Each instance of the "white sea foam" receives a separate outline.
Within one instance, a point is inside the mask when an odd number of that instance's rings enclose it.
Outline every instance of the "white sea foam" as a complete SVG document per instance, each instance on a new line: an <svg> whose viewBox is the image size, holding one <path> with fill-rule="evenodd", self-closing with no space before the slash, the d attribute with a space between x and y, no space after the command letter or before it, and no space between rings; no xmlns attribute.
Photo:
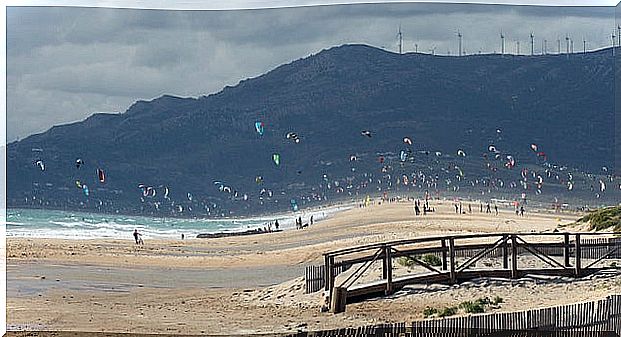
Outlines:
<svg viewBox="0 0 621 337"><path fill-rule="evenodd" d="M311 214L315 222L320 221L337 212L350 208L346 206L338 206L329 208L305 210L297 213L285 213L249 218L219 219L191 219L155 218L139 216L116 216L108 214L102 214L70 212L47 210L13 209L7 211L6 232L7 237L51 238L72 239L96 239L103 238L126 239L133 239L132 232L137 228L145 240L152 239L178 239L183 233L187 239L202 233L236 232L266 227L268 222L278 221L281 229L285 230L295 228L295 219L301 216L304 223L308 223Z"/></svg>

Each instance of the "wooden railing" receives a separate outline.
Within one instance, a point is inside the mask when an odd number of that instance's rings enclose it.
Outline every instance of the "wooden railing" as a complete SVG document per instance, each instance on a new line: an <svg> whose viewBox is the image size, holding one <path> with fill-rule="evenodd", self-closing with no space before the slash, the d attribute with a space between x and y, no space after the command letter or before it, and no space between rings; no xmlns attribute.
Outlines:
<svg viewBox="0 0 621 337"><path fill-rule="evenodd" d="M518 278L528 274L581 277L611 266L595 267L604 260L621 257L621 239L615 237L615 233L486 233L435 237L425 237L387 242L354 247L334 251L324 254L324 286L333 304L335 287L345 298L341 302L349 299L377 294L389 294L406 285L418 283L454 283L480 277L493 277ZM393 274L393 259L407 255L417 265L425 269L428 273L395 278ZM374 262L382 263L382 280L353 285L369 270ZM534 257L543 262L546 268L518 268L518 261L526 256ZM476 263L484 257L489 257L502 259L502 268L476 268ZM420 259L423 254L430 254L440 257L442 266L434 266ZM359 264L344 280L335 286L337 275L343 270ZM332 311L338 312L344 310L344 306L337 310L333 305ZM562 255L562 261L555 258Z"/></svg>

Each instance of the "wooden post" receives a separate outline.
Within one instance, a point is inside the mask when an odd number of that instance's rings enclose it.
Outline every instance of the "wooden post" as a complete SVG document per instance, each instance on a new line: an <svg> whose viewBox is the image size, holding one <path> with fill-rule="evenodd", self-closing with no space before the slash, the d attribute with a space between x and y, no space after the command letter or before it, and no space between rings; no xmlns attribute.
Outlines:
<svg viewBox="0 0 621 337"><path fill-rule="evenodd" d="M442 252L442 270L447 270L447 261L446 240L444 239L441 240L441 245L443 249Z"/></svg>
<svg viewBox="0 0 621 337"><path fill-rule="evenodd" d="M581 249L580 238L580 234L575 234L575 277L579 277L581 273Z"/></svg>
<svg viewBox="0 0 621 337"><path fill-rule="evenodd" d="M335 287L332 291L330 306L330 313L339 313L344 312L346 307L347 289L342 287Z"/></svg>
<svg viewBox="0 0 621 337"><path fill-rule="evenodd" d="M334 262L334 257L332 256L326 255L325 258L325 290L332 291L334 284L334 272L333 274L334 268L333 269Z"/></svg>
<svg viewBox="0 0 621 337"><path fill-rule="evenodd" d="M503 235L502 253L503 255L503 269L508 269L508 256L509 258L508 251L508 237L507 235Z"/></svg>
<svg viewBox="0 0 621 337"><path fill-rule="evenodd" d="M384 249L385 260L386 270L386 278L387 282L385 294L388 295L392 294L393 290L392 275L392 263L391 250L392 250L391 246L385 246Z"/></svg>
<svg viewBox="0 0 621 337"><path fill-rule="evenodd" d="M569 235L570 234L566 233L564 235L564 249L563 253L564 259L564 266L566 267L570 267L570 244Z"/></svg>
<svg viewBox="0 0 621 337"><path fill-rule="evenodd" d="M456 270L455 261L455 251L454 238L450 237L452 238L449 238L449 251L450 275L450 281L451 283L455 283L457 278L455 268Z"/></svg>
<svg viewBox="0 0 621 337"><path fill-rule="evenodd" d="M388 277L388 264L386 252L386 245L382 245L382 252L379 254L381 254L383 258L382 262L382 272L383 278L385 281Z"/></svg>
<svg viewBox="0 0 621 337"><path fill-rule="evenodd" d="M511 277L514 278L518 278L517 253L517 242L516 235L512 233L511 238L511 249L512 253L511 264Z"/></svg>

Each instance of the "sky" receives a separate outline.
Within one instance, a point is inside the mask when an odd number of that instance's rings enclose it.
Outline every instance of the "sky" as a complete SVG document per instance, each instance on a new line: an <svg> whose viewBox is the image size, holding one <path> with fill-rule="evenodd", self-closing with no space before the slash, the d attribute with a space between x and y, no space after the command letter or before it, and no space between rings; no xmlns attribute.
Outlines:
<svg viewBox="0 0 621 337"><path fill-rule="evenodd" d="M516 53L516 41L520 40L520 54L530 54L530 32L535 34L535 53L541 53L543 39L547 40L548 52L557 52L557 39L561 39L564 52L566 34L574 40L574 52L582 51L584 38L590 50L610 46L615 24L614 7L575 7L402 3L358 4L268 9L232 10L168 10L70 7L6 7L7 142L48 130L51 126L82 120L96 112L123 112L135 101L152 99L165 94L187 97L195 97L217 92L227 85L235 85L241 80L258 76L278 66L334 46L350 43L362 43L397 52L397 30L401 25L404 52L429 52L433 48L436 54L456 54L458 49L457 30L463 34L463 48L467 54L500 52L500 31L505 35L506 53ZM235 1L229 4L240 9L242 1ZM34 0L17 4L40 4ZM140 7L142 2L126 2ZM309 4L304 0L298 0L293 3ZM532 0L520 3L536 3Z"/></svg>

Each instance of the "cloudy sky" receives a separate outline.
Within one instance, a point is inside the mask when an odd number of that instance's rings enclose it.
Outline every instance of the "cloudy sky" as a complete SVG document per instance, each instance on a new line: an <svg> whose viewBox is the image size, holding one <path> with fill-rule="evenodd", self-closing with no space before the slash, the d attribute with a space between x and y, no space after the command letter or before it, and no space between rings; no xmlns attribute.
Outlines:
<svg viewBox="0 0 621 337"><path fill-rule="evenodd" d="M194 97L216 92L243 79L260 75L280 65L333 46L348 43L362 43L396 51L398 26L402 28L404 50L411 53L418 44L418 51L427 53L434 47L436 54L455 54L457 50L457 29L463 33L463 47L466 53L488 53L500 51L500 30L506 35L506 52L516 53L516 40L520 41L522 54L530 53L529 33L535 33L535 52L540 53L543 39L548 40L548 51L557 52L557 41L568 35L573 38L575 51L582 51L582 40L586 38L588 50L610 46L615 23L614 7L551 7L492 5L393 3L389 4L357 4L291 8L215 11L57 7L6 7L7 54L7 142L43 131L54 125L81 120L96 112L124 112L135 100L155 98L163 94Z"/></svg>

